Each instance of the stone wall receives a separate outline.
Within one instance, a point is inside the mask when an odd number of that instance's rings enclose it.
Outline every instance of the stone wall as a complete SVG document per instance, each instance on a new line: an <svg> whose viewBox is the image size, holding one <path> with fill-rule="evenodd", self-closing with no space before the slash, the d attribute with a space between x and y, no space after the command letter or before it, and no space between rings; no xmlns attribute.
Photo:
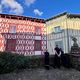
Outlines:
<svg viewBox="0 0 80 80"><path fill-rule="evenodd" d="M74 53L76 54L68 54L68 55L70 58L70 60L72 68L74 68L78 70L80 70L80 54Z"/></svg>

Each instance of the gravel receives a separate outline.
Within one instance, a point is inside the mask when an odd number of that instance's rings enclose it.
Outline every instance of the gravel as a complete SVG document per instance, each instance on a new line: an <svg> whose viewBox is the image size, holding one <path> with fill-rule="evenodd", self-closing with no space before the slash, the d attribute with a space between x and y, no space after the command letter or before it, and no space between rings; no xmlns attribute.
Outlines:
<svg viewBox="0 0 80 80"><path fill-rule="evenodd" d="M80 71L78 71L74 69L69 69L63 68L57 69L51 68L50 70L46 70L43 68L39 68L35 69L23 70L22 71L16 72L5 74L0 74L0 80L80 80Z"/></svg>

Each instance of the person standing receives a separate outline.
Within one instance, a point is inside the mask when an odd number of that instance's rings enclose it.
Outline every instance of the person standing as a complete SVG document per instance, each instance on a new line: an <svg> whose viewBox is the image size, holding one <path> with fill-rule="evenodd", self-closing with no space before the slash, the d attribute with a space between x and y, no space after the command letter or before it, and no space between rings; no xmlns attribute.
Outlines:
<svg viewBox="0 0 80 80"><path fill-rule="evenodd" d="M64 54L64 52L60 47L61 58L61 62L62 66L67 67L65 68L70 68L70 60L68 56Z"/></svg>
<svg viewBox="0 0 80 80"><path fill-rule="evenodd" d="M65 59L64 52L60 47L61 58L61 62L62 66L65 66Z"/></svg>
<svg viewBox="0 0 80 80"><path fill-rule="evenodd" d="M45 64L45 69L49 70L49 52L47 50L44 52L45 58L44 56Z"/></svg>
<svg viewBox="0 0 80 80"><path fill-rule="evenodd" d="M55 52L54 59L54 68L60 68L60 57L61 55L60 50L57 44L55 48L54 47Z"/></svg>

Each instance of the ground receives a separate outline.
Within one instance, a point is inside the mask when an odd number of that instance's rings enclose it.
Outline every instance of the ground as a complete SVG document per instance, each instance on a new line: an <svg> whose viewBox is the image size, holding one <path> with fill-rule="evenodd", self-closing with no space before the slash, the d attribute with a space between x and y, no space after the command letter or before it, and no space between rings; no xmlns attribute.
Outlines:
<svg viewBox="0 0 80 80"><path fill-rule="evenodd" d="M0 80L80 80L80 71L78 71L74 69L68 69L64 68L58 69L51 68L50 70L46 70L43 68L38 68L36 69L22 70L23 71L16 72L5 74L1 74L0 76Z"/></svg>

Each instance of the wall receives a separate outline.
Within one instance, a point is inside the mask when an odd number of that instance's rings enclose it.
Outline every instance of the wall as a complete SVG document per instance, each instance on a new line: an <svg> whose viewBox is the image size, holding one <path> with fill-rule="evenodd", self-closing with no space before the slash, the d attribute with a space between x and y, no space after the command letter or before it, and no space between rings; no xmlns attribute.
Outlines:
<svg viewBox="0 0 80 80"><path fill-rule="evenodd" d="M59 17L46 22L47 26L47 38L48 42L46 43L48 43L47 47L48 45L48 50L51 54L54 54L54 48L56 44L54 43L57 41L62 41L63 49L66 53L68 51L67 48L67 29L66 31L67 27L67 23L66 25L67 19L66 15L64 15ZM62 31L58 33L57 32L56 34L54 29L56 26L60 26L60 27ZM51 47L53 49L53 53L51 51ZM51 43L51 46L50 45Z"/></svg>
<svg viewBox="0 0 80 80"><path fill-rule="evenodd" d="M50 20L46 22L47 26L47 37L48 43L47 41L48 45L47 44L50 53L52 54L55 52L52 53L51 50L52 47L54 50L55 44L55 42L58 41L62 41L63 43L63 49L65 53L71 52L70 51L70 49L73 44L73 42L71 38L71 36L72 36L76 37L78 41L77 42L80 47L80 39L79 41L80 37L80 19L78 18L67 18L67 15L63 15L63 16L58 17L54 19ZM53 29L57 26L60 26L62 30L62 32L55 33L55 29ZM52 46L50 46L51 43Z"/></svg>
<svg viewBox="0 0 80 80"><path fill-rule="evenodd" d="M26 54L31 55L29 54L33 55L36 54L34 55L38 55L43 54L43 53L46 48L46 27L45 23L37 22L33 22L29 20L20 20L14 19L0 18L0 51L5 51L6 49L7 40L13 39L11 40L16 40L15 49L13 52L16 52L20 54L24 54L28 55ZM38 51L35 50L35 40L40 40L41 44L41 49ZM15 26L16 27L16 31L12 32L10 32L10 28L11 26ZM36 27L40 27L40 32L38 32L38 36L35 30ZM24 51L23 49L26 47L26 48ZM9 42L8 44L10 44Z"/></svg>

